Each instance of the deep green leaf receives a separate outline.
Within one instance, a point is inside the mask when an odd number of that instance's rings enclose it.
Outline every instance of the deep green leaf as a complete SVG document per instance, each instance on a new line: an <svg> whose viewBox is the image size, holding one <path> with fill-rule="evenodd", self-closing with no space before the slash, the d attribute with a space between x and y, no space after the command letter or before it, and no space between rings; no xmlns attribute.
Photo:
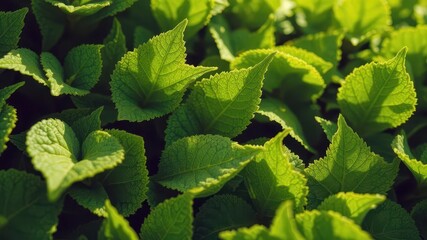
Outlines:
<svg viewBox="0 0 427 240"><path fill-rule="evenodd" d="M425 226L426 226L427 218L427 200L423 200L415 205L412 209L411 214L412 219L414 220L417 227L421 235L424 239L427 237L427 230Z"/></svg>
<svg viewBox="0 0 427 240"><path fill-rule="evenodd" d="M228 9L231 13L237 23L233 24L240 24L244 27L251 29L255 29L258 28L266 22L267 22L271 15L277 11L281 4L281 0L243 0L245 1L237 0L229 0L229 5Z"/></svg>
<svg viewBox="0 0 427 240"><path fill-rule="evenodd" d="M321 126L326 135L327 139L331 142L334 135L337 131L338 127L336 123L333 122L319 117L315 117L316 120Z"/></svg>
<svg viewBox="0 0 427 240"><path fill-rule="evenodd" d="M4 55L11 50L17 48L21 33L24 26L24 19L28 11L28 8L23 8L12 12L0 12L0 57Z"/></svg>
<svg viewBox="0 0 427 240"><path fill-rule="evenodd" d="M102 106L88 115L84 116L85 117L80 118L72 123L71 127L74 131L76 136L79 141L79 142L83 142L89 134L93 132L93 131L100 130L101 128L101 123L100 116L103 110Z"/></svg>
<svg viewBox="0 0 427 240"><path fill-rule="evenodd" d="M119 213L108 200L105 202L107 217L103 222L103 224L98 234L98 239L104 240L138 240L139 238L135 232L130 226L127 220L119 214Z"/></svg>
<svg viewBox="0 0 427 240"><path fill-rule="evenodd" d="M91 3L92 2L83 3L82 5L82 1L75 1L71 3L67 1L61 0L44 0L47 2L58 8L63 12L68 15L82 16L86 16L91 15L108 6L111 4L111 0L101 0Z"/></svg>

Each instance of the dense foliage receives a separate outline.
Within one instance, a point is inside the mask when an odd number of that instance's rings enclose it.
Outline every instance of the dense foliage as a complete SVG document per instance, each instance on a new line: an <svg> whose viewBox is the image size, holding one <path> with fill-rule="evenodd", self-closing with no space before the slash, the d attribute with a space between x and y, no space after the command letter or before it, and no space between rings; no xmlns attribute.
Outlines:
<svg viewBox="0 0 427 240"><path fill-rule="evenodd" d="M427 85L427 0L173 0L2 0L0 8L0 239L293 239L427 239Z"/></svg>

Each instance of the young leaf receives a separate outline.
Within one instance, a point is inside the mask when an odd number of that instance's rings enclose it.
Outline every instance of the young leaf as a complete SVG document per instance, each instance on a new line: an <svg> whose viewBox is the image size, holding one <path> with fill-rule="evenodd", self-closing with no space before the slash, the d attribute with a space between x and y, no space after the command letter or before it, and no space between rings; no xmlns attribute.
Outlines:
<svg viewBox="0 0 427 240"><path fill-rule="evenodd" d="M57 10L57 8L46 1L42 0L31 0L32 9L34 14L41 32L42 36L42 44L44 50L48 50L52 48L58 41L61 37L65 29L67 21L66 16L62 12Z"/></svg>
<svg viewBox="0 0 427 240"><path fill-rule="evenodd" d="M145 220L141 228L140 237L143 239L157 240L168 239L192 239L192 235L193 209L192 211L193 196L187 192L174 198L164 201L154 208Z"/></svg>
<svg viewBox="0 0 427 240"><path fill-rule="evenodd" d="M149 120L153 118L162 116L172 111L177 108L182 99L187 86L200 76L215 69L206 67L194 67L185 63L185 48L183 38L183 33L187 22L186 20L178 24L174 29L159 35L153 38L133 51L127 53L117 65L111 77L112 79L111 83L112 98L118 110L118 116L119 120L139 121Z"/></svg>
<svg viewBox="0 0 427 240"><path fill-rule="evenodd" d="M270 54L259 60L255 66L244 69L217 74L208 79L204 79L196 84L185 104L172 114L168 121L168 126L166 130L166 140L167 144L183 137L198 134L217 134L229 137L234 137L238 135L248 126L256 111L260 102L261 90L264 75L274 55Z"/></svg>
<svg viewBox="0 0 427 240"><path fill-rule="evenodd" d="M11 50L17 48L21 32L24 26L24 19L28 11L28 8L23 8L12 12L0 12L0 57L1 57Z"/></svg>
<svg viewBox="0 0 427 240"><path fill-rule="evenodd" d="M47 200L45 193L46 189L39 177L20 171L12 169L5 171L0 171L0 201L0 239L50 239L58 222L58 217L62 208L62 201L52 203Z"/></svg>
<svg viewBox="0 0 427 240"><path fill-rule="evenodd" d="M35 169L41 171L47 182L48 192L48 196L51 201L58 199L65 190L74 183L91 177L106 170L114 167L123 161L124 156L123 149L119 142L108 133L101 131L92 132L84 141L81 146L74 132L68 124L56 119L41 120L28 131L26 141L27 151L31 158Z"/></svg>
<svg viewBox="0 0 427 240"><path fill-rule="evenodd" d="M111 240L115 239L126 240L138 240L139 238L135 232L130 226L126 219L119 214L119 213L108 200L105 202L107 217L104 221L98 234L98 239L104 240Z"/></svg>
<svg viewBox="0 0 427 240"><path fill-rule="evenodd" d="M248 51L242 54L231 63L231 69L236 69L252 66L259 61L274 52L276 52L275 56L269 67L269 69L266 74L263 89L269 92L271 92L276 89L280 89L284 102L291 107L296 105L296 102L303 102L306 104L309 102L314 101L321 95L325 87L325 83L321 75L314 67L303 60L288 54L271 49L267 50L254 50Z"/></svg>
<svg viewBox="0 0 427 240"><path fill-rule="evenodd" d="M360 1L340 0L335 3L333 9L335 18L350 40L353 45L357 45L371 36L376 33L380 33L387 29L388 26L391 25L391 17L390 8L387 1L383 0Z"/></svg>
<svg viewBox="0 0 427 240"><path fill-rule="evenodd" d="M285 130L274 137L264 145L264 150L256 156L256 159L245 168L243 176L250 195L258 209L258 212L264 216L273 217L276 210L283 201L288 200L294 201L296 211L302 211L307 201L306 197L308 193L308 189L306 185L307 181L305 177L300 173L294 170L294 168L286 154L285 154L282 141L289 132L289 130Z"/></svg>
<svg viewBox="0 0 427 240"><path fill-rule="evenodd" d="M187 18L188 20L188 26L185 33L186 38L190 38L194 35L210 21L211 16L211 12L213 8L214 2L213 0L177 0L173 1L155 0L151 0L151 8L154 16L161 27L164 31L172 28L181 21Z"/></svg>
<svg viewBox="0 0 427 240"><path fill-rule="evenodd" d="M392 148L395 153L402 161L408 168L412 173L419 184L423 185L427 185L427 164L415 159L409 147L408 143L406 139L406 135L404 133L397 135L394 139L392 143Z"/></svg>
<svg viewBox="0 0 427 240"><path fill-rule="evenodd" d="M365 239L363 240L373 239L369 234L361 229L361 227L349 219L335 212L331 211L322 211L314 210L312 211L306 211L302 213L296 215L296 221L299 229L307 240L312 240L316 239L323 240L335 239L340 240L356 240Z"/></svg>
<svg viewBox="0 0 427 240"><path fill-rule="evenodd" d="M28 49L20 48L11 51L0 59L0 69L6 69L13 70L19 72L24 75L30 76L38 82L43 85L47 85L43 71L41 64L40 66L39 56L35 53Z"/></svg>
<svg viewBox="0 0 427 240"><path fill-rule="evenodd" d="M283 130L290 129L290 134L293 138L299 142L308 150L312 152L316 152L308 143L304 135L302 127L298 119L292 111L283 103L273 98L263 98L259 106L258 114L268 117L271 121L275 121L281 125Z"/></svg>
<svg viewBox="0 0 427 240"><path fill-rule="evenodd" d="M226 231L221 232L219 235L220 239L227 240L277 240L281 239L271 235L266 227L262 225L255 225L249 228L240 228L236 230Z"/></svg>
<svg viewBox="0 0 427 240"><path fill-rule="evenodd" d="M380 132L386 129L399 126L408 120L415 110L415 106L417 101L414 86L405 68L405 59L407 48L405 47L392 59L383 63L370 63L354 70L354 72L347 76L337 95L337 100L343 115L350 121L353 128L360 134L365 136Z"/></svg>
<svg viewBox="0 0 427 240"><path fill-rule="evenodd" d="M397 161L390 163L385 162L383 158L371 152L369 147L366 144L347 124L341 114L338 119L338 129L332 138L332 142L326 153L326 157L315 161L305 169L308 179L308 184L310 191L308 197L310 206L315 207L324 199L329 196L340 192L373 193L385 194L390 188L397 174L398 167L399 162Z"/></svg>
<svg viewBox="0 0 427 240"><path fill-rule="evenodd" d="M274 236L284 240L304 240L304 238L298 230L293 211L292 201L284 201L277 209L274 218L270 227L270 233Z"/></svg>
<svg viewBox="0 0 427 240"><path fill-rule="evenodd" d="M260 151L259 147L249 146L242 146L232 141L228 138L216 135L198 135L187 137L176 141L166 148L161 157L158 174L156 176L156 180L164 186L184 192L196 188L202 188L200 195L207 196L215 193L229 180L240 172Z"/></svg>
<svg viewBox="0 0 427 240"><path fill-rule="evenodd" d="M414 222L414 221L406 210L401 207L400 205L389 200L386 201L373 210L368 213L364 221L363 220L362 228L370 233L374 238L379 240L396 239L407 239L420 240L419 234Z"/></svg>
<svg viewBox="0 0 427 240"><path fill-rule="evenodd" d="M243 1L237 0L229 0L230 5L228 9L235 22L238 23L244 27L251 29L255 29L258 28L266 22L270 20L268 19L277 11L280 6L282 2L279 0L247 0Z"/></svg>
<svg viewBox="0 0 427 240"><path fill-rule="evenodd" d="M424 240L427 236L427 229L425 228L425 224L427 221L427 200L423 200L415 205L412 210L411 212L411 216L419 230L422 237L424 237Z"/></svg>
<svg viewBox="0 0 427 240"><path fill-rule="evenodd" d="M356 224L361 225L363 220L368 212L372 209L376 208L378 204L382 203L386 199L385 196L377 194L360 194L349 192L345 193L341 192L327 198L319 205L317 209L323 211L327 211L329 210L337 212L346 217L353 220Z"/></svg>
<svg viewBox="0 0 427 240"><path fill-rule="evenodd" d="M214 17L209 25L209 29L211 34L215 41L218 49L220 53L221 59L231 62L234 58L242 52L252 49L269 48L273 47L275 45L274 28L274 19L270 18L255 32L250 32L246 29L239 29L232 31L229 26L226 20L221 16Z"/></svg>
<svg viewBox="0 0 427 240"><path fill-rule="evenodd" d="M104 172L96 177L90 186L82 184L73 186L70 190L70 195L81 205L96 214L102 216L106 216L105 201L108 200L116 207L120 214L126 217L136 212L147 198L146 194L148 190L148 172L145 166L146 160L144 146L144 142L141 137L119 130L107 130L108 133L117 139L124 148L125 156L123 162L113 169Z"/></svg>
<svg viewBox="0 0 427 240"><path fill-rule="evenodd" d="M91 2L85 3L81 1L76 1L72 3L69 4L59 0L44 0L47 2L58 8L63 12L68 15L82 16L86 16L91 15L108 6L111 4L111 0L102 0L92 3Z"/></svg>
<svg viewBox="0 0 427 240"><path fill-rule="evenodd" d="M194 234L194 238L197 239L213 240L218 239L219 232L252 225L256 223L256 214L249 204L240 198L232 195L215 195L215 196L207 200L202 206L196 216L194 222L195 229Z"/></svg>

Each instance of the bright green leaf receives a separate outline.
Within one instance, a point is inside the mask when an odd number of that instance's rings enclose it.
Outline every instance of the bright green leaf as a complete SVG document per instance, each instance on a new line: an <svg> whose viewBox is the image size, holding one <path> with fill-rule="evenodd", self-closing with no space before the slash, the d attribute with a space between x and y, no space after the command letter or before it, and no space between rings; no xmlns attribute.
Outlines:
<svg viewBox="0 0 427 240"><path fill-rule="evenodd" d="M351 220L335 212L331 211L322 211L315 210L311 211L307 211L296 215L296 219L297 223L299 229L307 240L329 240L333 239L340 240L366 240L373 239L368 233L362 230L360 226L356 224Z"/></svg>
<svg viewBox="0 0 427 240"><path fill-rule="evenodd" d="M16 123L18 119L16 109L6 104L1 107L0 114L0 155L6 148L6 144L9 140L9 136L15 126Z"/></svg>
<svg viewBox="0 0 427 240"><path fill-rule="evenodd" d="M176 109L181 101L185 91L189 84L202 75L215 69L206 67L195 67L185 63L185 48L183 38L183 34L187 21L183 21L172 30L161 34L153 38L133 51L127 53L116 66L112 76L111 87L113 103L115 103L119 113L118 120L140 121L149 120L153 118L162 116Z"/></svg>
<svg viewBox="0 0 427 240"><path fill-rule="evenodd" d="M393 59L383 63L370 63L354 70L351 74L346 77L345 81L339 90L337 100L343 115L351 122L351 126L360 134L364 136L380 132L386 129L396 127L406 122L415 110L415 106L417 101L414 86L405 68L405 59L407 48L403 48Z"/></svg>
<svg viewBox="0 0 427 240"><path fill-rule="evenodd" d="M261 90L264 75L274 55L270 54L261 59L250 67L245 69L217 74L208 79L204 79L196 84L193 89L185 104L172 114L168 121L168 126L166 130L166 140L167 144L183 137L198 134L217 134L229 137L234 137L238 135L249 125L260 102Z"/></svg>
<svg viewBox="0 0 427 240"><path fill-rule="evenodd" d="M94 131L102 129L101 128L101 122L100 117L102 110L103 112L103 107L97 109L88 115L84 116L85 117L80 118L72 123L71 128L73 129L76 136L79 141L79 142L83 142L90 133Z"/></svg>
<svg viewBox="0 0 427 240"><path fill-rule="evenodd" d="M302 211L307 202L308 189L306 185L307 181L303 175L295 170L288 157L285 153L282 141L290 130L285 130L277 135L265 144L262 152L257 155L255 161L253 161L245 168L243 173L250 196L257 207L259 213L265 216L272 217L281 203L286 200L290 200L294 202L295 210Z"/></svg>
<svg viewBox="0 0 427 240"><path fill-rule="evenodd" d="M14 239L18 240L25 239L51 239L53 231L58 222L58 217L62 208L62 201L51 203L46 198L46 188L40 178L24 172L12 169L5 171L0 171L0 202L0 239Z"/></svg>
<svg viewBox="0 0 427 240"><path fill-rule="evenodd" d="M304 238L298 230L293 211L293 205L291 201L285 201L277 208L276 213L273 219L272 223L270 227L271 235L278 237L283 240L304 240Z"/></svg>
<svg viewBox="0 0 427 240"><path fill-rule="evenodd" d="M92 132L84 141L81 146L74 132L68 124L56 119L43 120L34 125L28 132L26 141L28 154L31 156L33 165L37 170L41 171L47 182L49 199L54 200L60 197L65 190L74 183L91 177L106 170L114 167L123 161L124 156L123 149L119 142L108 133L101 131Z"/></svg>
<svg viewBox="0 0 427 240"><path fill-rule="evenodd" d="M187 137L176 141L166 148L161 157L158 174L156 176L156 180L164 186L184 192L194 188L202 188L201 193L203 196L215 193L229 180L241 171L254 157L262 149L252 146L243 146L233 142L228 138L216 135L198 135Z"/></svg>
<svg viewBox="0 0 427 240"><path fill-rule="evenodd" d="M296 18L298 25L302 27L303 31L307 33L311 33L324 32L329 29L332 23L333 18L333 14L332 9L336 1L334 0L295 0L297 7L297 18Z"/></svg>
<svg viewBox="0 0 427 240"><path fill-rule="evenodd" d="M227 240L279 240L280 238L275 237L271 236L271 235L266 227L262 225L255 225L249 228L241 228L237 230L225 231L220 233L219 235L220 239Z"/></svg>
<svg viewBox="0 0 427 240"><path fill-rule="evenodd" d="M363 220L362 228L367 231L370 232L373 237L378 240L403 239L420 240L419 234L414 221L406 210L401 207L400 205L389 200L386 201L373 210L368 213L364 221Z"/></svg>
<svg viewBox="0 0 427 240"><path fill-rule="evenodd" d="M194 235L194 239L210 239L214 240L218 239L219 232L252 225L256 223L256 214L249 204L240 198L232 195L216 195L204 203L197 214L194 221L195 230Z"/></svg>
<svg viewBox="0 0 427 240"><path fill-rule="evenodd" d="M399 162L397 161L390 163L385 162L383 158L371 152L369 147L366 144L347 124L341 114L338 119L338 130L334 135L325 157L315 161L305 169L308 179L308 185L310 190L308 198L310 207L315 207L324 199L331 195L341 192L370 193L374 193L384 194L390 189L397 174L398 167Z"/></svg>
<svg viewBox="0 0 427 240"><path fill-rule="evenodd" d="M373 209L377 207L377 205L381 203L386 199L383 195L375 194L360 194L349 192L345 193L341 192L327 198L318 206L318 210L326 211L331 210L340 213L341 215L353 220L356 224L360 225L368 212Z"/></svg>
<svg viewBox="0 0 427 240"><path fill-rule="evenodd" d="M109 6L112 2L108 0L102 0L91 3L92 2L81 4L81 1L75 1L71 3L68 2L70 1L62 0L44 0L47 2L60 9L60 10L68 15L85 16L91 15L97 12L103 8Z"/></svg>
<svg viewBox="0 0 427 240"><path fill-rule="evenodd" d="M163 31L167 30L172 28L184 19L188 19L188 25L185 31L185 37L188 38L192 37L194 35L210 21L211 16L211 11L213 10L214 2L213 0L177 0L173 1L163 0L151 0L151 8L154 16L161 27Z"/></svg>
<svg viewBox="0 0 427 240"><path fill-rule="evenodd" d="M337 131L338 127L336 123L333 122L316 116L315 118L316 120L321 126L326 135L327 139L331 142L334 135Z"/></svg>
<svg viewBox="0 0 427 240"><path fill-rule="evenodd" d="M159 240L167 239L173 240L192 239L193 232L192 234L193 211L192 209L193 197L190 193L186 193L174 198L166 200L155 207L145 220L141 228L140 235L142 239Z"/></svg>
<svg viewBox="0 0 427 240"><path fill-rule="evenodd" d="M277 11L281 4L281 0L229 0L229 5L228 9L231 13L237 23L233 24L239 24L250 29L254 29L258 28L266 22L269 21L270 16Z"/></svg>
<svg viewBox="0 0 427 240"><path fill-rule="evenodd" d="M246 29L231 30L225 18L221 16L214 17L209 25L209 29L211 34L215 41L218 49L220 53L221 58L227 61L232 61L236 56L245 51L251 49L270 48L275 45L274 28L274 20L271 16L256 32L251 32Z"/></svg>
<svg viewBox="0 0 427 240"><path fill-rule="evenodd" d="M12 12L0 12L0 57L4 55L11 50L17 48L21 32L24 26L24 19L28 11L28 8L23 8Z"/></svg>
<svg viewBox="0 0 427 240"><path fill-rule="evenodd" d="M334 5L333 9L335 18L343 30L345 31L346 35L353 45L357 45L361 42L372 36L373 34L380 33L386 30L391 23L391 17L390 8L386 0L357 1L347 0L339 0Z"/></svg>
<svg viewBox="0 0 427 240"><path fill-rule="evenodd" d="M103 224L98 234L98 239L104 240L138 240L139 238L135 232L130 226L126 219L120 215L118 211L114 207L108 200L105 202L107 217L103 222Z"/></svg>

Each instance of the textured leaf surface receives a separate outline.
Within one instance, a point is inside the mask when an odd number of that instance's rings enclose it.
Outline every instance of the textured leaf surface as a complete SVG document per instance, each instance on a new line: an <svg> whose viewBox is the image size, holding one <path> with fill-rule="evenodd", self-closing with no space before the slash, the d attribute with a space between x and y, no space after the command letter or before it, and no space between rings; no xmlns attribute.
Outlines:
<svg viewBox="0 0 427 240"><path fill-rule="evenodd" d="M115 103L119 113L118 120L140 121L149 120L166 114L177 108L181 100L188 85L202 75L215 69L206 67L195 67L185 63L185 48L183 38L183 34L187 21L183 21L173 29L153 38L133 51L127 53L116 66L112 76L111 87L113 103Z"/></svg>
<svg viewBox="0 0 427 240"><path fill-rule="evenodd" d="M337 100L343 115L350 121L353 128L360 134L365 136L370 134L377 133L389 128L396 127L407 121L415 110L415 106L417 101L414 86L405 68L405 59L407 48L403 48L393 59L383 63L370 63L354 70L354 72L347 76L343 84L338 93Z"/></svg>
<svg viewBox="0 0 427 240"><path fill-rule="evenodd" d="M304 238L298 230L293 211L292 201L284 201L277 209L270 228L271 235L278 237L283 240L304 240Z"/></svg>
<svg viewBox="0 0 427 240"><path fill-rule="evenodd" d="M340 213L341 215L353 220L356 224L360 225L368 212L372 209L376 208L378 204L382 203L386 199L383 195L365 194L359 194L350 192L346 193L341 192L331 196L326 199L318 206L318 210L328 211L329 210Z"/></svg>
<svg viewBox="0 0 427 240"><path fill-rule="evenodd" d="M427 164L426 164L421 161L416 159L413 155L407 142L406 135L403 133L396 136L392 143L392 148L395 153L409 169L419 184L423 185L427 185Z"/></svg>
<svg viewBox="0 0 427 240"><path fill-rule="evenodd" d="M185 37L187 38L191 37L195 34L204 26L210 21L211 15L211 11L213 10L214 0L177 0L173 1L161 0L151 0L151 7L154 16L161 27L164 31L173 28L177 24L183 20L188 18L188 25L186 31Z"/></svg>
<svg viewBox="0 0 427 240"><path fill-rule="evenodd" d="M0 69L7 69L19 72L24 75L32 77L38 82L44 85L47 85L43 71L42 67L40 64L38 55L29 49L20 48L11 51L0 59Z"/></svg>
<svg viewBox="0 0 427 240"><path fill-rule="evenodd" d="M252 146L242 146L233 142L228 138L216 135L198 135L184 138L183 138L171 144L162 154L159 166L159 170L156 176L157 181L164 186L184 192L197 187L203 188L204 195L212 194L218 191L225 183L239 172L253 159L256 154L260 152L260 148Z"/></svg>
<svg viewBox="0 0 427 240"><path fill-rule="evenodd" d="M58 216L61 211L62 205L61 201L53 203L48 202L45 194L46 190L43 182L36 176L23 172L12 169L5 171L0 171L0 201L0 238L5 239L51 239L54 228L58 221Z"/></svg>
<svg viewBox="0 0 427 240"><path fill-rule="evenodd" d="M107 218L103 222L103 224L98 234L98 239L107 240L107 239L130 240L135 240L139 239L136 233L131 227L126 219L119 214L119 213L109 201L106 201L105 206L106 206Z"/></svg>
<svg viewBox="0 0 427 240"><path fill-rule="evenodd" d="M420 239L418 231L415 225L414 221L411 217L408 212L399 205L387 199L386 201L373 210L368 213L364 221L363 220L362 228L370 233L374 238L379 240L400 239L411 239L415 240Z"/></svg>
<svg viewBox="0 0 427 240"><path fill-rule="evenodd" d="M319 72L312 66L303 60L288 54L281 52L277 52L266 74L263 89L269 92L271 92L276 89L280 89L281 92L284 99L284 103L292 107L298 102L303 102L307 103L316 99L321 95L325 86L325 82ZM242 54L232 62L230 67L233 69L237 69L252 66L270 54L277 51L271 49L269 50L254 50L248 51Z"/></svg>
<svg viewBox="0 0 427 240"><path fill-rule="evenodd" d="M103 107L99 108L87 115L78 119L71 124L71 127L74 131L76 136L79 141L79 142L83 142L89 134L93 132L93 131L100 130L101 128L101 122L100 118Z"/></svg>
<svg viewBox="0 0 427 240"><path fill-rule="evenodd" d="M198 134L217 134L229 137L234 137L241 133L249 124L260 102L261 90L264 75L274 55L270 54L265 56L257 62L245 69L217 74L208 79L204 79L195 85L186 103L175 112L170 117L166 131L166 141L168 144L183 137Z"/></svg>
<svg viewBox="0 0 427 240"><path fill-rule="evenodd" d="M373 193L385 194L390 188L397 174L398 166L399 162L397 161L390 163L385 162L383 158L370 151L370 149L362 139L348 127L343 117L340 115L338 119L338 130L333 136L331 144L326 152L326 157L316 160L305 169L308 179L308 184L310 191L308 197L310 206L315 207L324 199L329 196L340 192Z"/></svg>
<svg viewBox="0 0 427 240"><path fill-rule="evenodd" d="M27 8L23 8L12 12L0 12L0 56L4 55L11 50L17 48L20 35L24 26L24 20L26 13L27 15L28 10Z"/></svg>
<svg viewBox="0 0 427 240"><path fill-rule="evenodd" d="M290 162L290 160L285 153L282 141L289 131L285 130L274 137L264 145L264 150L256 156L255 161L251 162L245 169L243 173L248 190L250 195L258 209L259 213L268 217L272 217L281 203L286 200L290 200L294 202L295 210L302 211L307 201L306 197L308 193L308 189L306 185L307 181L305 177L300 173L294 170L294 166Z"/></svg>
<svg viewBox="0 0 427 240"><path fill-rule="evenodd" d="M331 121L319 117L315 117L316 121L320 124L323 130L326 135L327 139L331 142L334 135L337 131L338 127L337 124Z"/></svg>
<svg viewBox="0 0 427 240"><path fill-rule="evenodd" d="M37 170L41 171L47 182L49 199L54 200L58 198L71 185L76 182L92 177L97 174L113 167L122 162L124 157L123 148L117 140L106 132L100 131L92 132L84 141L81 146L74 132L69 125L59 120L51 119L40 121L29 130L26 141L28 154L31 156L33 165ZM80 161L79 156L83 156Z"/></svg>
<svg viewBox="0 0 427 240"><path fill-rule="evenodd" d="M303 213L296 215L296 219L298 227L303 234L306 240L326 240L331 239L348 240L373 239L369 234L361 229L361 227L349 219L339 214L332 211L320 211L315 210L311 211L307 211Z"/></svg>
<svg viewBox="0 0 427 240"><path fill-rule="evenodd" d="M50 3L54 6L58 8L65 13L69 15L85 16L94 14L103 8L109 6L112 2L108 0L102 0L95 2L91 3L87 3L81 4L81 0L78 4L73 3L69 4L67 1L55 0L45 0L45 1Z"/></svg>
<svg viewBox="0 0 427 240"><path fill-rule="evenodd" d="M290 135L296 140L302 144L307 150L311 151L315 151L308 143L306 139L301 125L298 119L292 111L285 104L280 101L273 98L263 98L259 106L258 114L268 117L271 121L275 121L281 125L283 130L290 129Z"/></svg>
<svg viewBox="0 0 427 240"><path fill-rule="evenodd" d="M275 42L274 31L274 22L272 18L269 18L256 32L251 32L246 29L231 30L226 20L221 16L214 17L209 25L209 29L211 34L215 41L218 49L220 53L221 58L227 61L232 61L236 56L245 51L251 49L270 48L274 46Z"/></svg>
<svg viewBox="0 0 427 240"><path fill-rule="evenodd" d="M383 0L362 1L340 0L334 6L334 15L336 19L345 32L350 41L355 45L376 33L380 33L385 30L391 23L391 18L390 9L387 1Z"/></svg>
<svg viewBox="0 0 427 240"><path fill-rule="evenodd" d="M6 144L9 140L9 136L15 126L16 123L18 119L16 109L6 104L1 107L0 114L0 155L6 148Z"/></svg>
<svg viewBox="0 0 427 240"><path fill-rule="evenodd" d="M177 240L186 239L192 239L192 224L193 220L192 211L193 213L192 207L193 199L191 194L186 193L174 198L164 201L154 208L145 220L141 228L140 235L142 239L158 240L165 239Z"/></svg>
<svg viewBox="0 0 427 240"><path fill-rule="evenodd" d="M197 214L194 221L195 230L194 237L196 239L211 239L213 240L218 239L219 232L252 225L256 223L256 214L249 204L240 198L232 195L216 195L204 203Z"/></svg>

